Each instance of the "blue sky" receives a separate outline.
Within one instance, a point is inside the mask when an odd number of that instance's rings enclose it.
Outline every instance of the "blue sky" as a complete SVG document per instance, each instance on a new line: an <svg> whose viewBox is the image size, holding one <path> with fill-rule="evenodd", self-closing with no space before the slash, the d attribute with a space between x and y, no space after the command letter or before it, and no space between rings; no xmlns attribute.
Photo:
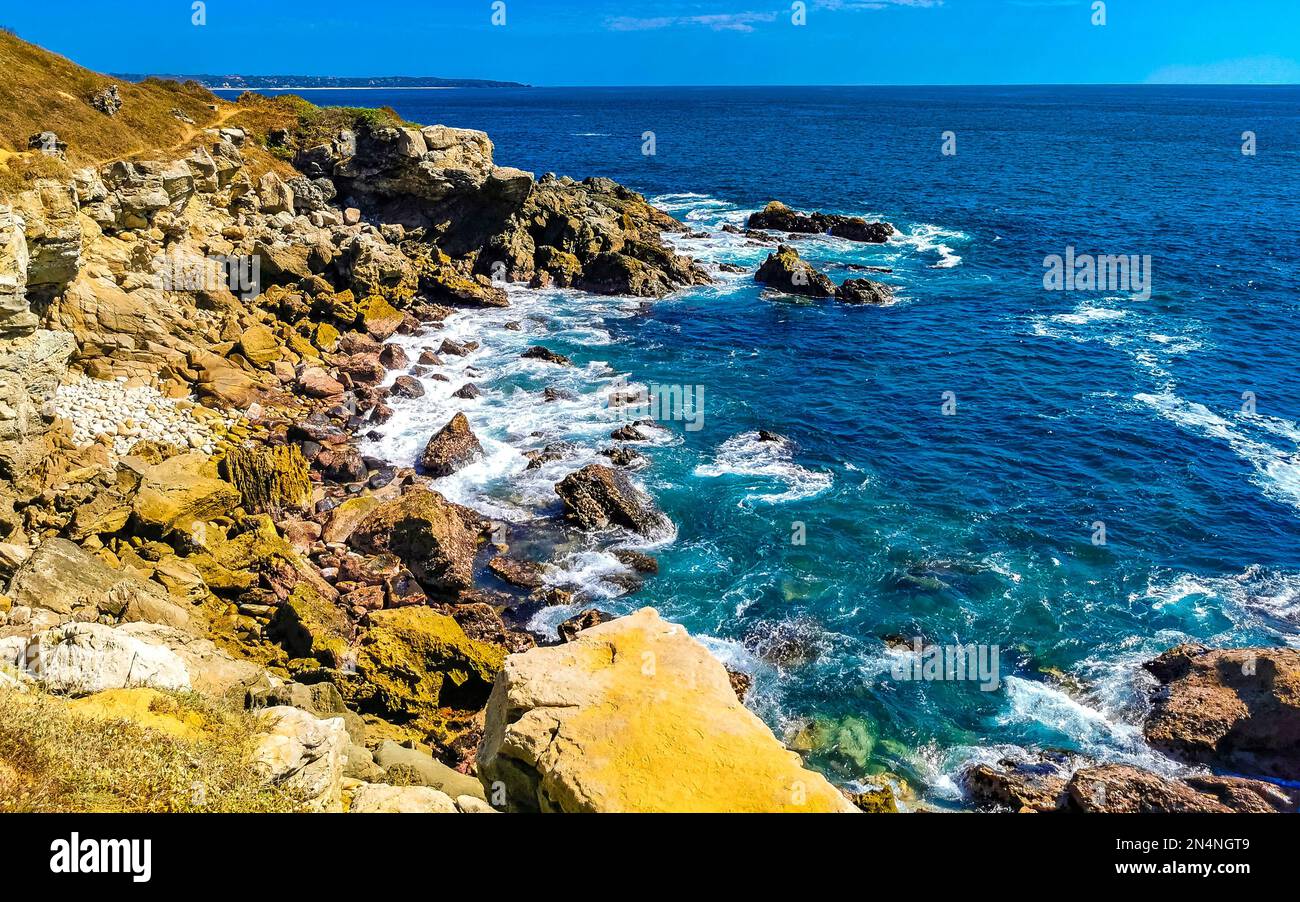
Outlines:
<svg viewBox="0 0 1300 902"><path fill-rule="evenodd" d="M795 25L790 0L505 0L505 25L493 25L493 0L316 0L306 3L271 0L206 0L206 26L192 25L192 0L60 0L44 3L11 3L0 14L0 24L96 70L235 74L429 75L507 79L543 85L722 84L966 84L1175 82L1300 83L1300 0L1106 0L1106 25L1092 25L1092 0L804 0L807 24Z"/></svg>

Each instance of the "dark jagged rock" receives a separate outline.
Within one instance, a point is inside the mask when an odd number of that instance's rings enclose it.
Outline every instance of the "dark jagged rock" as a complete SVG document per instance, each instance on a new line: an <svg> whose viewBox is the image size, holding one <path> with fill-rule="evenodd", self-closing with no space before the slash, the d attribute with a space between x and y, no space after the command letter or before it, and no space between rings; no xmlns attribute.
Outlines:
<svg viewBox="0 0 1300 902"><path fill-rule="evenodd" d="M530 470L538 469L548 463L559 461L569 457L577 449L573 442L563 442L548 443L543 449L524 452L529 461L525 469Z"/></svg>
<svg viewBox="0 0 1300 902"><path fill-rule="evenodd" d="M665 515L654 507L653 502L622 473L600 464L590 464L559 482L555 488L565 506L566 517L584 528L597 529L612 526L623 527L646 536L660 535L672 527Z"/></svg>
<svg viewBox="0 0 1300 902"><path fill-rule="evenodd" d="M388 344L383 346L378 356L379 362L389 370L406 368L409 364L409 357L400 345Z"/></svg>
<svg viewBox="0 0 1300 902"><path fill-rule="evenodd" d="M392 394L401 397L413 399L423 397L425 393L423 385L414 376L402 375L395 378L392 388Z"/></svg>
<svg viewBox="0 0 1300 902"><path fill-rule="evenodd" d="M462 386L453 393L453 397L460 399L475 399L481 397L482 393L472 381Z"/></svg>
<svg viewBox="0 0 1300 902"><path fill-rule="evenodd" d="M450 475L482 456L483 448L473 433L465 415L458 412L443 428L430 439L420 458L420 465L426 473L435 477L442 477Z"/></svg>
<svg viewBox="0 0 1300 902"><path fill-rule="evenodd" d="M736 694L737 699L743 703L753 683L753 678L749 674L739 671L728 669L727 672L730 684L733 690Z"/></svg>
<svg viewBox="0 0 1300 902"><path fill-rule="evenodd" d="M893 301L893 290L885 284L863 278L847 279L835 290L835 295L838 300L852 304L885 304Z"/></svg>
<svg viewBox="0 0 1300 902"><path fill-rule="evenodd" d="M892 225L882 222L870 222L859 217L833 217L834 221L831 225L829 231L831 235L854 241L868 243L886 243L894 232Z"/></svg>
<svg viewBox="0 0 1300 902"><path fill-rule="evenodd" d="M604 456L609 458L613 465L629 469L641 469L649 463L648 458L637 450L624 446L603 449L600 453Z"/></svg>
<svg viewBox="0 0 1300 902"><path fill-rule="evenodd" d="M788 245L781 245L760 267L755 276L755 281L768 285L783 292L813 297L831 297L835 292L834 282L801 258L796 250Z"/></svg>
<svg viewBox="0 0 1300 902"><path fill-rule="evenodd" d="M649 438L634 425L625 425L611 432L610 438L620 441L635 442L644 442Z"/></svg>
<svg viewBox="0 0 1300 902"><path fill-rule="evenodd" d="M768 229L797 234L822 234L827 233L849 240L870 243L884 243L895 232L891 224L880 222L869 222L860 217L815 212L810 214L799 213L779 201L772 201L762 210L751 215L748 222L749 229Z"/></svg>
<svg viewBox="0 0 1300 902"><path fill-rule="evenodd" d="M618 560L631 568L638 573L645 574L654 574L659 572L659 562L652 556L632 549L615 549L612 553Z"/></svg>
<svg viewBox="0 0 1300 902"><path fill-rule="evenodd" d="M576 615L567 619L558 625L557 631L562 642L571 642L581 631L614 619L613 615L597 609L587 609Z"/></svg>
<svg viewBox="0 0 1300 902"><path fill-rule="evenodd" d="M963 773L962 782L971 798L977 805L1007 808L1017 811L1026 809L1037 812L1049 812L1059 810L1064 802L1069 773L1050 762L1031 764L1002 760L998 769L981 763Z"/></svg>
<svg viewBox="0 0 1300 902"><path fill-rule="evenodd" d="M449 338L443 340L438 350L438 354L449 356L464 356L468 354L479 347L477 342L467 342L461 343Z"/></svg>
<svg viewBox="0 0 1300 902"><path fill-rule="evenodd" d="M577 395L569 390L552 387L547 387L543 392L543 400L547 403L559 401L571 401L577 399Z"/></svg>
<svg viewBox="0 0 1300 902"><path fill-rule="evenodd" d="M572 366L572 361L566 356L558 353L539 345L531 347L521 354L521 357L525 359L535 359L563 366Z"/></svg>

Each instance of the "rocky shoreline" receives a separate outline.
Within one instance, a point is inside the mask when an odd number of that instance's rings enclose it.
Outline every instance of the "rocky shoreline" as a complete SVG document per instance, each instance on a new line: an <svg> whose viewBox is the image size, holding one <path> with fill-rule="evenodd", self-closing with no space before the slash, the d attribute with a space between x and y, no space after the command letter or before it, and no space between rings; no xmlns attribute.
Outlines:
<svg viewBox="0 0 1300 902"><path fill-rule="evenodd" d="M179 145L103 160L49 128L25 138L24 173L0 198L0 685L12 726L31 716L66 719L88 744L106 724L125 724L135 738L205 762L233 732L247 736L232 778L225 759L198 773L186 810L219 810L212 793L273 809L333 811L896 811L888 788L834 787L742 704L749 677L727 671L702 645L648 607L622 619L588 608L560 625L558 644L524 630L522 612L576 600L543 578L544 564L514 550L517 529L446 498L438 484L485 455L468 417L458 412L430 434L417 460L394 464L363 452L394 414L393 401L423 396L422 376L474 350L451 336L412 360L397 337L434 335L453 312L509 308L508 284L650 299L711 281L709 269L672 248L686 227L613 180L535 175L498 164L486 133L404 122L389 110L319 109L297 98L247 95L232 105L179 87L170 118L190 124ZM1295 780L1296 653L1277 650L1226 652L1181 648L1150 664L1164 686L1147 729L1152 744L1201 767ZM1176 782L1143 772L1058 759L972 770L966 781L975 803L1021 810L1292 810L1296 799L1274 782L1202 775ZM557 528L662 539L675 527L632 476L648 462L635 448L657 424L633 422L612 431L603 461L573 468L554 483ZM835 214L799 213L775 201L748 223L752 240L777 246L754 277L778 292L857 303L888 304L890 288L864 278L836 285L785 243L819 232L869 244L888 240L893 226ZM0 757L0 807L73 810L85 804L52 763L78 749L30 747L24 756ZM85 97L86 117L130 117L143 87ZM570 359L538 343L521 355L542 367L571 368ZM639 582L656 572L654 557L624 548L621 557ZM476 398L473 368L458 366L456 399ZM532 450L529 466L567 461L565 448ZM1242 654L1257 662L1244 682L1224 676ZM1217 721L1196 707L1215 692Z"/></svg>

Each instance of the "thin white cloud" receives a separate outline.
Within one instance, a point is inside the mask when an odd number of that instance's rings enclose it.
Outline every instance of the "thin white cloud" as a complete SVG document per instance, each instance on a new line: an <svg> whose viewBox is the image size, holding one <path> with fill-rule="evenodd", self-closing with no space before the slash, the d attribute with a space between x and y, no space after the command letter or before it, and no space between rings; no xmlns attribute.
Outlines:
<svg viewBox="0 0 1300 902"><path fill-rule="evenodd" d="M740 12L733 13L647 17L643 18L624 16L612 18L607 23L610 29L616 31L640 31L685 26L705 27L717 31L734 31L749 32L754 30L754 24L775 21L777 14L773 12Z"/></svg>
<svg viewBox="0 0 1300 902"><path fill-rule="evenodd" d="M1300 84L1300 65L1297 61L1275 56L1256 56L1196 65L1169 65L1156 70L1145 81L1150 84Z"/></svg>
<svg viewBox="0 0 1300 902"><path fill-rule="evenodd" d="M919 8L933 8L944 5L944 0L812 0L812 8L833 11L880 10L895 6Z"/></svg>
<svg viewBox="0 0 1300 902"><path fill-rule="evenodd" d="M781 16L788 14L787 10L778 11L746 11L730 13L664 15L644 17L628 16L617 16L606 20L607 27L614 31L643 31L677 27L702 27L717 31L752 32L755 25L775 22ZM894 7L932 8L942 6L945 0L809 0L809 5L812 10L837 11L879 10Z"/></svg>

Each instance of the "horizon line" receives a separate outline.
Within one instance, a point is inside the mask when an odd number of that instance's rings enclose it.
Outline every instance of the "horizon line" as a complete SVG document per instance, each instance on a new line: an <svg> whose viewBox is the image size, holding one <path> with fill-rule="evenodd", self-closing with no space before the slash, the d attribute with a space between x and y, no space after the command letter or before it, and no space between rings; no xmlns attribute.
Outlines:
<svg viewBox="0 0 1300 902"><path fill-rule="evenodd" d="M677 84L666 83L584 84L530 84L522 83L507 85L349 86L281 87L215 87L208 90L286 91L301 90L483 90L490 91L542 88L606 88L611 89L634 88L956 88L1069 87L1134 87L1155 88L1178 87L1299 88L1300 82L1010 82L1000 83L934 82L930 83L719 83ZM417 78L421 76L305 76L316 78ZM501 79L468 78L463 80L497 81ZM241 77L263 78L272 76L246 75Z"/></svg>

